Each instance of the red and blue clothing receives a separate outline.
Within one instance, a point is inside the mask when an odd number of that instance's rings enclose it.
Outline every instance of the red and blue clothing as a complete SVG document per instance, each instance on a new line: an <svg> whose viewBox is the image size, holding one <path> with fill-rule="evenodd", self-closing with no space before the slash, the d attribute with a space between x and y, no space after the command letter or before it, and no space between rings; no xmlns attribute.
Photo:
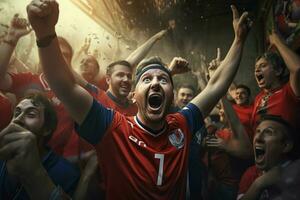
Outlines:
<svg viewBox="0 0 300 200"><path fill-rule="evenodd" d="M80 176L80 169L63 158L59 156L50 150L47 154L43 159L42 163L49 176L55 185L60 186L63 190L63 191L71 196L75 192ZM25 200L30 199L28 195L25 190L20 183L13 178L9 176L6 167L5 162L0 160L0 199L7 200L13 199L16 200Z"/></svg>
<svg viewBox="0 0 300 200"><path fill-rule="evenodd" d="M100 166L103 171L103 177L106 194L106 199L185 199L186 191L188 155L189 153L189 144L192 138L192 134L197 132L204 124L201 113L195 105L189 104L179 112L175 114L167 115L165 128L156 133L141 123L137 117L127 117L110 109L106 108L94 100L93 104L86 118L82 124L77 127L77 131L85 140L94 145L100 162Z"/></svg>

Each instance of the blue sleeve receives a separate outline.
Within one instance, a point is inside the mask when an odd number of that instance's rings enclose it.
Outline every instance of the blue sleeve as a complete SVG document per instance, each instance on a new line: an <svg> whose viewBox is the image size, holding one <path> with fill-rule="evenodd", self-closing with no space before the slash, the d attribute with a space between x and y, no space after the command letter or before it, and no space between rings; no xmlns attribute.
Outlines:
<svg viewBox="0 0 300 200"><path fill-rule="evenodd" d="M105 132L112 122L113 120L114 115L114 111L105 107L99 103L94 99L92 105L88 114L85 119L81 125L75 124L75 128L78 134L83 138L93 145L98 144Z"/></svg>
<svg viewBox="0 0 300 200"><path fill-rule="evenodd" d="M199 130L203 127L204 123L203 119L202 114L198 107L191 103L189 103L182 109L178 112L180 113L185 117L188 123L189 128L190 126L190 131L191 131L193 135Z"/></svg>
<svg viewBox="0 0 300 200"><path fill-rule="evenodd" d="M88 83L87 83L85 87L85 89L91 93L96 94L97 95L99 91L99 90L95 85Z"/></svg>

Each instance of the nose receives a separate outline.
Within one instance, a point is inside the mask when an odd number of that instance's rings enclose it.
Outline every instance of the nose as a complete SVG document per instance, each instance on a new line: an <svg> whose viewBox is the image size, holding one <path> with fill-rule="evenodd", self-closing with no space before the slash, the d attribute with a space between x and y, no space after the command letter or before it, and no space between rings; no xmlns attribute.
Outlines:
<svg viewBox="0 0 300 200"><path fill-rule="evenodd" d="M151 84L151 89L158 90L159 88L159 80L157 78L153 78Z"/></svg>
<svg viewBox="0 0 300 200"><path fill-rule="evenodd" d="M253 140L254 143L262 143L263 141L263 133L261 130L260 132L256 132Z"/></svg>

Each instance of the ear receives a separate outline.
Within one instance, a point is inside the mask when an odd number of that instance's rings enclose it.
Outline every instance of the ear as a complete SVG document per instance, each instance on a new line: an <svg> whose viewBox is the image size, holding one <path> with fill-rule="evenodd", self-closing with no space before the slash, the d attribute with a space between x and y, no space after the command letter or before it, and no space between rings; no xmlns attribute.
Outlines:
<svg viewBox="0 0 300 200"><path fill-rule="evenodd" d="M107 85L110 85L111 79L112 78L108 75L106 75L106 81Z"/></svg>
<svg viewBox="0 0 300 200"><path fill-rule="evenodd" d="M284 69L280 67L279 67L275 69L274 68L275 74L277 77L282 76L280 75L284 73Z"/></svg>
<svg viewBox="0 0 300 200"><path fill-rule="evenodd" d="M294 142L288 141L284 144L284 147L283 152L286 153L290 152L293 148L294 144L292 143Z"/></svg>

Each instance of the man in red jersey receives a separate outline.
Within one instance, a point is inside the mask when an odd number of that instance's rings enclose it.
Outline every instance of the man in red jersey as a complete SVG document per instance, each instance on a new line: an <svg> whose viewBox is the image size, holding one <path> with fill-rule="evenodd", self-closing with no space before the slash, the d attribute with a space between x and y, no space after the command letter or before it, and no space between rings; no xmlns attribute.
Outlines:
<svg viewBox="0 0 300 200"><path fill-rule="evenodd" d="M95 146L103 173L107 199L185 199L185 194L189 145L192 136L203 124L203 120L219 100L226 92L238 68L244 43L251 24L247 18L248 13L244 13L240 18L235 7L232 7L233 13L233 22L235 37L234 41L225 59L208 83L207 87L184 108L180 112L166 116L169 107L173 99L173 83L169 70L161 62L143 62L138 68L136 75L135 97L139 111L135 117L128 117L105 107L93 99L91 95L74 81L60 52L54 29L58 19L58 5L56 1L50 0L46 1L36 0L30 3L27 8L29 20L36 34L37 39L39 46L39 53L44 72L52 88L65 105L71 115L77 123L80 136Z"/></svg>
<svg viewBox="0 0 300 200"><path fill-rule="evenodd" d="M236 86L234 100L236 104L234 104L232 105L237 114L239 119L245 128L251 142L253 139L253 131L251 123L251 118L253 110L253 104L250 103L251 92L250 88L245 85L241 84Z"/></svg>
<svg viewBox="0 0 300 200"><path fill-rule="evenodd" d="M274 32L269 37L270 43L278 50L286 65L289 72L289 80L286 84L282 79L284 74L284 67L283 63L278 55L274 53L266 53L258 58L255 65L255 77L258 84L262 91L255 97L254 108L252 116L252 124L255 128L257 120L264 114L280 115L299 131L300 111L300 59L298 55L290 49L287 46L281 38Z"/></svg>
<svg viewBox="0 0 300 200"><path fill-rule="evenodd" d="M273 115L264 115L258 125L256 131L253 142L253 147L255 158L255 165L249 168L244 174L240 182L238 199L272 199L285 191L280 191L280 188L275 186L287 177L281 175L286 173L294 159L297 159L298 155L297 154L299 146L294 142L298 140L299 135L298 134L289 123L279 116ZM292 185L298 180L291 177L289 177L285 184L281 185L281 189L284 189L283 185ZM299 184L297 187L299 190ZM299 167L298 172L299 174Z"/></svg>

